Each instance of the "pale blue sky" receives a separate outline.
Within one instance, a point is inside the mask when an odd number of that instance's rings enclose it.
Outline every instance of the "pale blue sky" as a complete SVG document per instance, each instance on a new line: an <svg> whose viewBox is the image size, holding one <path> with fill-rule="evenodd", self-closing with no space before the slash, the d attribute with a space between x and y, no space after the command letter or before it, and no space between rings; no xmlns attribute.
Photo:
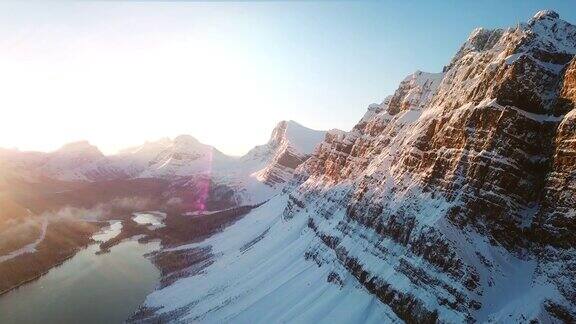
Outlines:
<svg viewBox="0 0 576 324"><path fill-rule="evenodd" d="M2 122L0 129L0 146L25 149L52 150L69 141L87 139L107 153L148 140L187 133L230 154L242 154L254 145L265 142L276 122L283 119L292 119L315 129L339 128L349 130L363 114L368 104L379 101L393 92L400 80L415 70L439 72L475 27L506 27L528 19L539 9L554 9L567 21L576 22L576 1L422 1L220 2L214 3L133 1L67 2L44 2L1 2L0 8L0 75Z"/></svg>

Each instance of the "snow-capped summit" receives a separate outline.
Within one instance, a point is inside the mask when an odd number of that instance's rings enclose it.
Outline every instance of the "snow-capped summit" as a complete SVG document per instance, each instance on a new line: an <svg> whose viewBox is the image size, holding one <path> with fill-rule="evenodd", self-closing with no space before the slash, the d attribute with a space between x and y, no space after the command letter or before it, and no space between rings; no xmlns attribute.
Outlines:
<svg viewBox="0 0 576 324"><path fill-rule="evenodd" d="M89 158L100 158L105 155L95 146L91 144L87 141L78 141L63 145L62 147L55 151L50 155L55 156L64 156L62 155L75 156Z"/></svg>
<svg viewBox="0 0 576 324"><path fill-rule="evenodd" d="M318 143L324 138L325 132L311 129L304 126L292 120L279 122L274 129L270 140L269 145L276 146L282 145L282 143L287 143L298 152L304 154L311 154Z"/></svg>
<svg viewBox="0 0 576 324"><path fill-rule="evenodd" d="M290 179L295 169L313 153L314 149L324 138L326 132L314 130L303 126L294 121L281 121L275 127L267 144L255 147L242 158L243 163L253 166L252 173L258 180L271 186L275 186L284 183Z"/></svg>
<svg viewBox="0 0 576 324"><path fill-rule="evenodd" d="M202 143L190 135L179 135L170 142L162 142L163 146L156 156L149 161L147 168L138 177L151 178L157 177L162 178L171 178L204 174L210 174L215 168L232 159L211 146Z"/></svg>
<svg viewBox="0 0 576 324"><path fill-rule="evenodd" d="M192 136L187 134L183 134L178 136L174 138L173 143L174 147L179 147L184 150L203 145L197 139Z"/></svg>
<svg viewBox="0 0 576 324"><path fill-rule="evenodd" d="M165 137L155 141L146 141L144 144L124 149L119 152L119 155L131 154L138 155L153 155L158 153L163 149L171 145L172 141L169 137Z"/></svg>
<svg viewBox="0 0 576 324"><path fill-rule="evenodd" d="M457 107L467 102L479 103L484 99L496 98L500 104L513 106L530 113L543 114L558 114L554 110L554 102L558 89L558 81L563 69L576 52L576 26L561 19L554 13L546 11L536 14L537 19L532 19L527 23L521 23L512 28L488 30L480 29L475 30L457 53L450 63L444 70L446 74L439 88L439 95L434 98L433 106L451 105Z"/></svg>
<svg viewBox="0 0 576 324"><path fill-rule="evenodd" d="M64 145L59 149L47 154L45 159L41 168L43 176L63 180L75 180L88 181L98 174L99 164L105 163L106 159L103 153L95 146L86 141L79 141Z"/></svg>
<svg viewBox="0 0 576 324"><path fill-rule="evenodd" d="M542 11L538 11L533 17L534 20L546 19L550 19L551 20L560 18L559 14L556 12L552 10L540 10Z"/></svg>

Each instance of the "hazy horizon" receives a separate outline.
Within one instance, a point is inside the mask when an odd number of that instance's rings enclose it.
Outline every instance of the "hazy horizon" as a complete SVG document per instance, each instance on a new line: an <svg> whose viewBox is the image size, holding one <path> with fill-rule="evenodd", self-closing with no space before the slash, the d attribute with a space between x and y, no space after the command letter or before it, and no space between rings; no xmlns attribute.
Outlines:
<svg viewBox="0 0 576 324"><path fill-rule="evenodd" d="M0 147L52 152L66 143L87 140L107 154L160 138L188 134L231 155L241 155L254 146L266 142L273 127L281 120L294 120L310 128L325 130L334 128L349 130L363 115L368 105L390 95L405 76L417 70L440 72L475 27L503 27L528 20L539 9L554 9L564 20L576 22L576 13L570 10L570 3L558 1L524 1L468 3L452 2L437 3L349 2L242 2L238 3L156 2L67 1L63 2L0 3L0 85L5 92L0 98L4 124L0 131Z"/></svg>
<svg viewBox="0 0 576 324"><path fill-rule="evenodd" d="M0 149L13 150L24 152L32 152L49 153L57 151L70 144L87 143L98 148L103 154L107 156L119 154L132 149L136 149L140 146L149 143L159 142L165 140L173 140L179 136L185 136L189 135L198 140L193 134L179 134L174 136L165 136L150 140L144 140L139 143L130 144L124 147L120 147L118 150L111 152L104 151L97 145L86 139L81 139L74 141L63 143L59 146L53 149L46 150L26 149L21 149L17 147L0 147ZM323 130L315 129L307 127L296 121L292 120L282 120L272 126L268 132L269 136L264 142L254 144L249 150L257 146L263 145L270 140L270 136L277 124L284 121L295 122L300 125L315 131L325 131ZM222 152L225 154L232 157L240 157L249 152L243 152L238 154ZM200 143L210 146L219 151L223 151L211 144L199 140Z"/></svg>

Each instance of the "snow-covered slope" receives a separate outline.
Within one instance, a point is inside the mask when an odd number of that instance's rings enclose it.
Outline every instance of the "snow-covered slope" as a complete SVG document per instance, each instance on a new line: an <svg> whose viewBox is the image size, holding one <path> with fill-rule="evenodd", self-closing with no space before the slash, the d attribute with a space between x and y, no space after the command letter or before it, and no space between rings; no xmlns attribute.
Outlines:
<svg viewBox="0 0 576 324"><path fill-rule="evenodd" d="M386 305L375 302L371 296L358 289L351 278L339 277L338 273L327 267L321 267L303 256L309 245L315 243L315 235L307 226L307 217L301 217L288 221L283 218L282 211L286 204L286 195L274 198L265 205L257 209L224 232L216 235L202 243L178 247L179 250L199 251L202 247L209 246L209 262L215 262L195 276L185 278L166 288L155 292L148 296L145 305L162 308L157 317L165 321L177 319L182 322L231 323L336 323L340 322L359 323L375 323L390 322L399 320ZM327 277L333 278L332 282L327 282ZM339 273L346 273L342 267Z"/></svg>
<svg viewBox="0 0 576 324"><path fill-rule="evenodd" d="M145 171L152 163L153 160L162 152L168 149L174 145L173 140L166 137L167 138L162 138L156 141L148 141L141 145L121 150L118 154L109 156L108 157L111 163L116 167L122 169L131 176L134 177Z"/></svg>
<svg viewBox="0 0 576 324"><path fill-rule="evenodd" d="M202 243L177 248L183 251L208 251L209 262L203 263L195 276L184 278L151 294L145 303L154 318L190 321L251 323L276 321L297 322L396 322L428 323L495 322L576 322L576 225L575 202L576 150L574 146L576 28L551 11L538 12L529 22L504 30L476 29L441 74L416 73L403 81L393 96L371 107L350 133L330 131L311 157L297 168L291 190L269 201L220 234Z"/></svg>

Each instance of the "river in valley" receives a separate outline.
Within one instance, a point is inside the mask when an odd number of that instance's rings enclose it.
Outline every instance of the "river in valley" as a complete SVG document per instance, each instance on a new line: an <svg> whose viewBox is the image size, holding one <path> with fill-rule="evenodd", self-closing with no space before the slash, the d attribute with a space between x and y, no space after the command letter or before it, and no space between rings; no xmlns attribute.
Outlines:
<svg viewBox="0 0 576 324"><path fill-rule="evenodd" d="M152 292L159 282L160 272L144 255L159 248L159 242L142 244L132 239L112 247L108 253L98 254L99 248L97 243L87 247L61 265L50 270L47 274L0 297L0 324L14 323L122 323L138 308L148 294ZM102 233L94 236L95 240L104 241L118 234L121 229L121 223L114 223Z"/></svg>

